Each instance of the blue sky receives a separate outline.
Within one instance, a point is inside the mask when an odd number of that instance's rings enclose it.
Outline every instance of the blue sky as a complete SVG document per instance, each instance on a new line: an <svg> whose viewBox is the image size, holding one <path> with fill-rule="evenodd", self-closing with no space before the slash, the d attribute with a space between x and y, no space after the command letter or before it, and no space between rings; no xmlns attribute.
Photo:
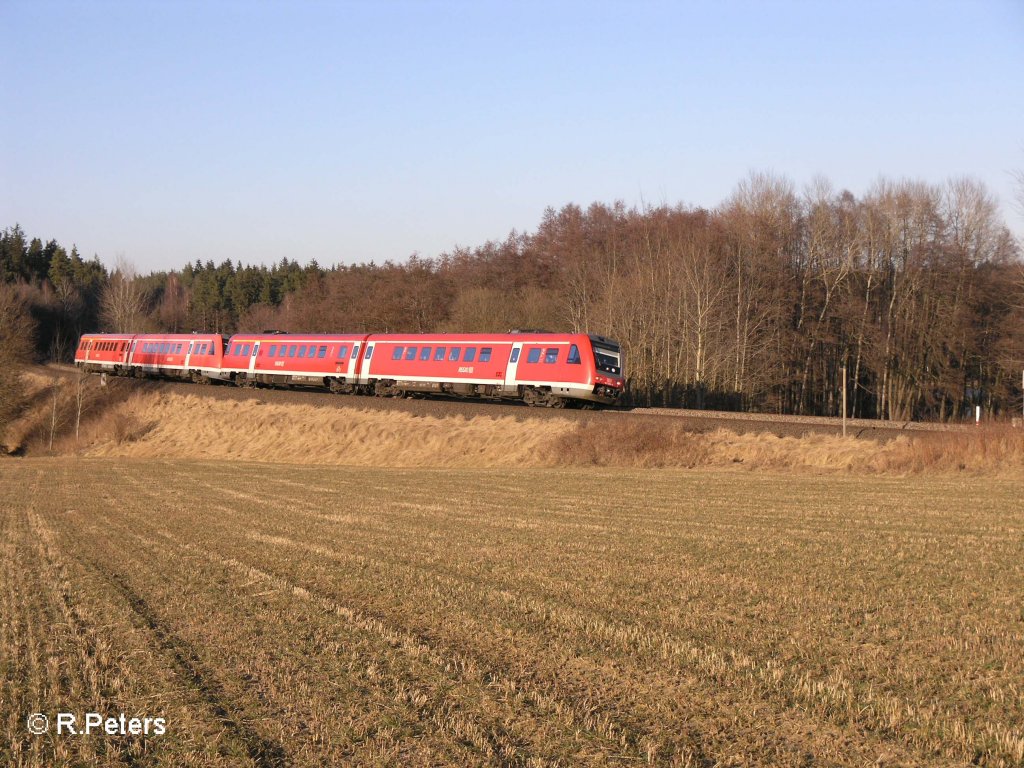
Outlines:
<svg viewBox="0 0 1024 768"><path fill-rule="evenodd" d="M751 170L772 170L802 186L818 173L860 195L881 175L938 182L961 174L981 179L1000 197L1010 228L1024 234L1024 218L1012 209L1012 170L1024 168L1024 0L957 2L429 2L68 2L0 0L0 89L6 113L0 123L0 228L20 223L27 233L56 240L109 263L123 255L143 271L176 268L196 258L268 263L286 257L327 264L426 256L535 228L547 206L594 203L718 205Z"/></svg>

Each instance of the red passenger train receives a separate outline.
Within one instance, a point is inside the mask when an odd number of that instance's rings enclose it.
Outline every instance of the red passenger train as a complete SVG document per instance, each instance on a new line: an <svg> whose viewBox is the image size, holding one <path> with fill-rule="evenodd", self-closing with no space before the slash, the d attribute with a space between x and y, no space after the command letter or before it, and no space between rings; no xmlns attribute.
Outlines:
<svg viewBox="0 0 1024 768"><path fill-rule="evenodd" d="M87 371L139 376L169 376L202 382L223 381L246 385L322 387L338 392L392 396L424 394L521 400L531 406L612 405L620 398L624 384L622 353L618 343L599 335L516 331L505 334L236 334L229 339L215 334L174 334L154 335L90 334L82 337L74 361Z"/></svg>

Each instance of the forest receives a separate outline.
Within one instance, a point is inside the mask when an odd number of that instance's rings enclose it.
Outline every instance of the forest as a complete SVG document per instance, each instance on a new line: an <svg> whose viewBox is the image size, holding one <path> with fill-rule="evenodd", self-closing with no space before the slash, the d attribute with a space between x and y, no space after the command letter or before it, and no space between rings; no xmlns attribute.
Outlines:
<svg viewBox="0 0 1024 768"><path fill-rule="evenodd" d="M175 270L141 275L123 258L110 268L56 242L30 237L15 223L0 234L0 359L69 361L80 332L230 332L272 329L299 332L483 332L525 328L599 333L617 339L625 349L630 403L797 414L840 415L844 371L849 394L848 417L953 421L968 418L978 404L990 418L1021 414L1024 349L1024 261L991 193L979 182L963 177L938 185L912 180L879 180L860 198L820 177L801 189L774 174L752 173L716 208L611 204L549 208L533 232L513 232L505 239L426 258L324 267L295 253L268 267L207 258Z"/></svg>

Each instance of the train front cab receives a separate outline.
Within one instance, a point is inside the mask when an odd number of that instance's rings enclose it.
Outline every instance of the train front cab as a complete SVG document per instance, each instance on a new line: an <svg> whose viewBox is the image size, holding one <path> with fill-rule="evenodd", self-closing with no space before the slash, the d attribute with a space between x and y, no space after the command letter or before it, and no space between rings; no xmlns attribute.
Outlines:
<svg viewBox="0 0 1024 768"><path fill-rule="evenodd" d="M508 368L508 382L517 385L526 404L559 407L567 403L613 405L620 399L624 384L622 373L622 353L617 343L604 337L581 334L562 336L553 334L544 336L538 335L517 341L512 350Z"/></svg>
<svg viewBox="0 0 1024 768"><path fill-rule="evenodd" d="M590 399L608 405L615 404L621 397L625 385L623 353L617 342L598 335L588 335L594 361L593 387Z"/></svg>

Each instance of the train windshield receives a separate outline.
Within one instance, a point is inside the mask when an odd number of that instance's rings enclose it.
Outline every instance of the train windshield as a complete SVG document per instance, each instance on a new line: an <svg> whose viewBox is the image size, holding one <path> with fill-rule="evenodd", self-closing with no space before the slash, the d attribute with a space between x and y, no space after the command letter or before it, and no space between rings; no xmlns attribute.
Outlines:
<svg viewBox="0 0 1024 768"><path fill-rule="evenodd" d="M594 351L597 370L619 375L621 375L620 351L595 346Z"/></svg>

